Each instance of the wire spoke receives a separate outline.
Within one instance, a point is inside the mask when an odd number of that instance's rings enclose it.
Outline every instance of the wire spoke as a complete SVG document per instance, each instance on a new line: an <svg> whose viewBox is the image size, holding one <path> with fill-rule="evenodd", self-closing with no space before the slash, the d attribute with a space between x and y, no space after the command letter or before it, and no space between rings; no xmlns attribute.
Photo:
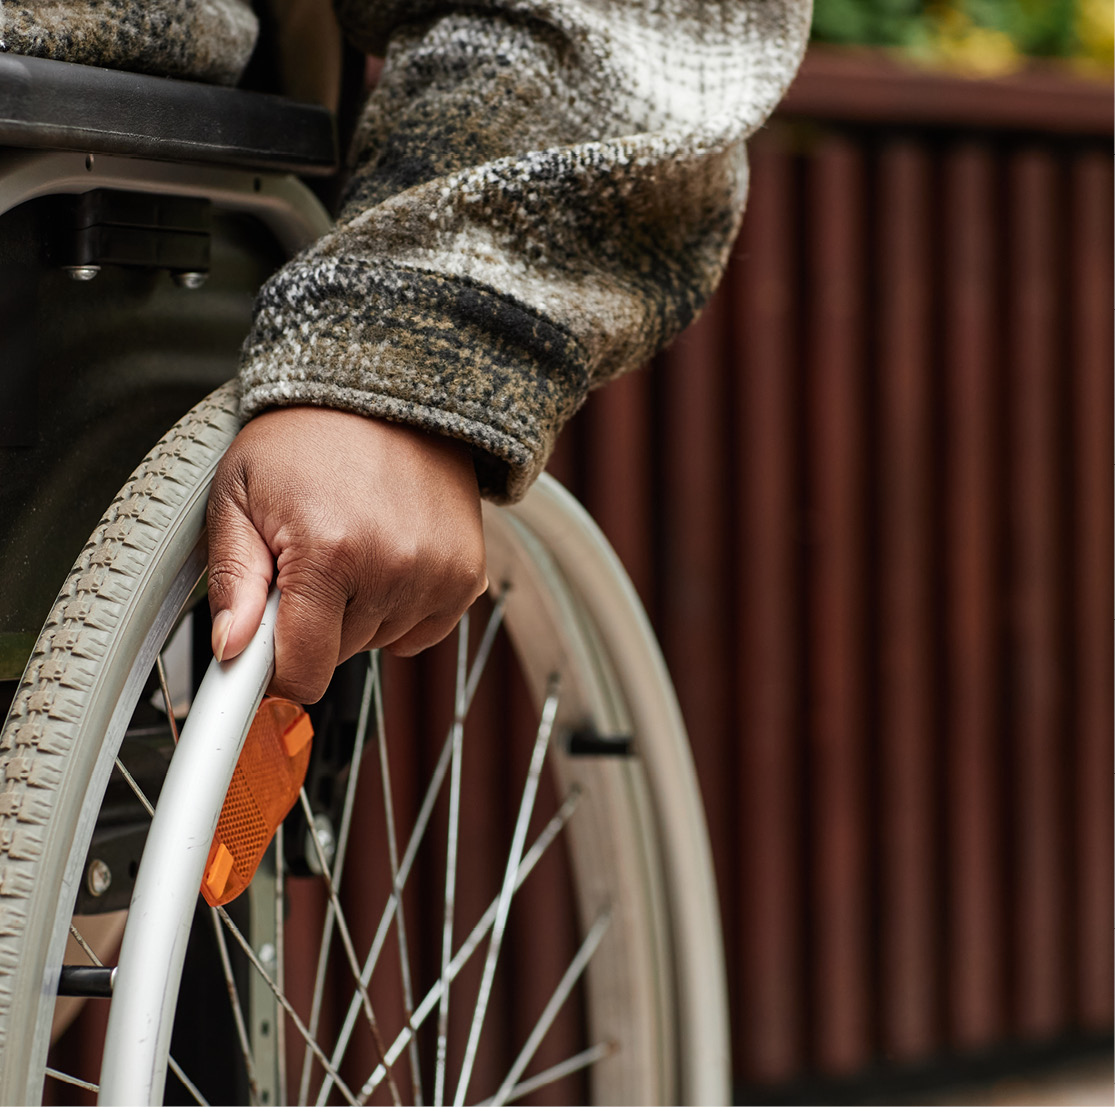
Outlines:
<svg viewBox="0 0 1115 1107"><path fill-rule="evenodd" d="M513 1088L529 1063L553 1021L605 934L611 919L610 911L606 910L599 915L558 985L500 1088L492 1099L493 1106L498 1107L507 1101Z"/></svg>
<svg viewBox="0 0 1115 1107"><path fill-rule="evenodd" d="M466 612L458 627L458 651L451 761L444 906L442 934L441 976L444 981L452 955L453 924L455 908L463 739L463 730L466 707L465 696L467 676L466 669L469 619ZM448 1038L448 1024L450 988L444 985L439 998L437 1032L437 1046L434 1107L442 1107L444 1100Z"/></svg>
<svg viewBox="0 0 1115 1107"><path fill-rule="evenodd" d="M168 1064L171 1070L191 1095L200 1107L209 1107L208 1102L194 1083L189 1078L174 1059L173 1057L168 1056Z"/></svg>
<svg viewBox="0 0 1115 1107"><path fill-rule="evenodd" d="M93 964L98 967L103 967L102 963L98 956L86 940L76 928L71 920L69 928L71 935L79 945Z"/></svg>
<svg viewBox="0 0 1115 1107"><path fill-rule="evenodd" d="M502 624L511 585L504 585L495 602L479 644L474 662L469 674L465 696L466 708L470 705L491 653L497 632Z"/></svg>
<svg viewBox="0 0 1115 1107"><path fill-rule="evenodd" d="M334 1084L351 1104L354 1096L335 1068L351 1034L348 1024L331 1062L316 1040L333 927L339 931L357 984L356 1007L363 1006L380 1061L396 1104L402 1103L389 1069L397 1058L387 1059L366 987L391 921L395 922L400 948L407 1018L413 1015L413 992L401 896L446 774L452 766L454 746L458 754L455 771L457 803L459 813L459 747L463 721L489 659L503 616L507 599L506 587L495 601L471 667L465 670L468 616L462 620L455 717L403 859L399 862L382 718L382 699L375 662L371 662L362 700L353 760L336 851L336 876L331 878L312 827L312 814L303 791L301 799L329 891L329 901L315 980L310 1029L302 1022L284 994L281 961L275 979L267 973L241 932L222 908L213 912L233 934L308 1046L301 1073L299 1102L305 1102L312 1070L312 1055L320 1060L326 1075L319 1101ZM337 893L349 835L362 747L365 742L370 698L374 692L377 699L393 888L364 971L360 971ZM231 974L231 965L221 929L217 926L218 942L253 1097L258 1101L259 1089L243 1013ZM157 676L169 726L177 744L179 733L162 654L156 658ZM149 816L154 816L154 807L137 781L118 756L115 765ZM450 946L452 935L452 908L455 891L456 835L453 831L454 879L447 879L447 929ZM416 1103L421 1103L420 1067L415 1043L410 1051ZM280 1089L285 1095L284 1021L279 1020ZM281 906L283 874L277 871L276 926L279 941L282 933ZM204 1104L204 1099L171 1057L171 1068L195 1098ZM75 937L94 963L99 964L91 948L71 925ZM444 1096L444 1064L441 1071L441 1089ZM439 1039L439 1052L443 1051L443 1037ZM448 995L442 1005L447 1013ZM443 962L448 973L451 963Z"/></svg>
<svg viewBox="0 0 1115 1107"><path fill-rule="evenodd" d="M274 839L275 857L275 881L274 922L276 957L276 985L285 994L285 881L284 877L285 859L283 824L279 823ZM286 1035L286 1024L284 1016L280 1015L275 1019L278 1086L278 1103L287 1104Z"/></svg>
<svg viewBox="0 0 1115 1107"><path fill-rule="evenodd" d="M228 995L241 1050L245 1064L250 1096L254 1104L260 1103L260 1094L253 1054L249 1041L243 1010L234 978L226 940L217 909L210 907L210 913Z"/></svg>
<svg viewBox="0 0 1115 1107"><path fill-rule="evenodd" d="M498 896L489 906L451 962L446 976L435 983L418 1006L411 1021L401 1032L388 1050L388 1059L393 1061L432 1012L439 999L443 987L452 982L467 963L493 925L498 907ZM576 809L580 799L580 788L573 786L561 806L544 828L521 863L516 878L516 890L525 880L555 840ZM372 1074L361 1090L359 1101L361 1105L382 1081L385 1070L381 1065ZM354 1021L355 1015L350 1004L349 1019ZM319 1105L325 1101L319 1096Z"/></svg>
<svg viewBox="0 0 1115 1107"><path fill-rule="evenodd" d="M154 807L149 801L141 787L123 763L118 755L115 760L115 764L125 779L129 786L144 808L149 816L153 818L154 814Z"/></svg>
<svg viewBox="0 0 1115 1107"><path fill-rule="evenodd" d="M447 734L399 868L398 880L386 903L360 978L366 988L369 983L402 893L433 813L436 801L449 766L452 750L453 729L451 725ZM505 613L509 586L505 586L494 604L475 656L466 686L466 713L485 669ZM358 1010L359 996L355 992L332 1054L332 1065L338 1066L350 1040ZM328 1074L324 1079L315 1102L323 1105L329 1093L331 1083Z"/></svg>
<svg viewBox="0 0 1115 1107"><path fill-rule="evenodd" d="M443 744L438 761L427 789L400 867L401 880L405 882L422 841L448 768L452 752L453 728L451 724ZM507 588L501 594L493 608L472 665L465 691L465 712L470 707L477 687L490 657L496 636L501 625L506 606Z"/></svg>
<svg viewBox="0 0 1115 1107"><path fill-rule="evenodd" d="M369 655L369 661L362 691L353 753L346 790L334 861L334 881L339 890L345 861L356 792L362 761L373 692L379 678L374 652ZM309 1026L310 1032L316 1038L324 993L324 987L334 926L334 908L331 898L327 905L315 974ZM307 1051L304 1055L300 1078L298 1104L306 1104L309 1092L313 1055Z"/></svg>
<svg viewBox="0 0 1115 1107"><path fill-rule="evenodd" d="M382 682L376 679L374 697L378 751L379 755L390 868L393 889L398 883L398 852L392 788L386 735L382 689ZM400 956L400 967L405 1016L408 1023L413 1013L413 990L403 901L400 895L396 905L395 923ZM408 1052L412 1079L412 1097L415 1107L422 1107L423 1099L417 1038L411 1040Z"/></svg>
<svg viewBox="0 0 1115 1107"><path fill-rule="evenodd" d="M252 965L271 990L280 1004L289 1016L308 1047L312 1050L322 1064L331 1079L333 1085L337 1087L348 1103L356 1107L356 1099L348 1086L332 1064L319 1044L309 1031L285 995L280 992L276 983L268 973L247 940L223 907L216 909L222 921L236 940Z"/></svg>
<svg viewBox="0 0 1115 1107"><path fill-rule="evenodd" d="M462 1107L472 1072L514 890L515 879L536 797L539 779L553 729L558 706L558 680L553 677L538 728L500 893L496 916L484 965L481 984L473 1014L464 1060L455 1097L455 1107Z"/></svg>
<svg viewBox="0 0 1115 1107"><path fill-rule="evenodd" d="M307 824L311 829L309 837L314 849L334 910L336 925L353 976L357 983L363 1010L371 1032L376 1053L380 1061L384 1061L385 1051L378 1023L372 1007L366 984L362 981L361 970L349 929L332 880L328 863L317 834L313 832L313 815L305 789L300 788L299 798ZM401 1107L401 1099L389 1065L387 1077L393 1100L397 1107Z"/></svg>
<svg viewBox="0 0 1115 1107"><path fill-rule="evenodd" d="M174 742L177 746L179 739L179 733L163 659L161 651L156 657L156 668L165 709Z"/></svg>
<svg viewBox="0 0 1115 1107"><path fill-rule="evenodd" d="M168 1054L168 1065L198 1103L203 1107L208 1107L207 1102L193 1083L189 1079L173 1057ZM91 946L71 921L69 928L71 935L96 967L104 967L103 963ZM95 1085L90 1085L70 1078L47 1068L48 1073L62 1079L76 1083L95 1091L100 1089Z"/></svg>
<svg viewBox="0 0 1115 1107"><path fill-rule="evenodd" d="M613 1042L605 1042L587 1049L515 1085L508 1095L506 1102L513 1102L557 1081L600 1062L615 1054L619 1047ZM490 1107L493 1099L482 1101L481 1107Z"/></svg>
<svg viewBox="0 0 1115 1107"><path fill-rule="evenodd" d="M61 1082L94 1092L99 1092L99 1085L83 1080L48 1066L44 1068L45 1075Z"/></svg>

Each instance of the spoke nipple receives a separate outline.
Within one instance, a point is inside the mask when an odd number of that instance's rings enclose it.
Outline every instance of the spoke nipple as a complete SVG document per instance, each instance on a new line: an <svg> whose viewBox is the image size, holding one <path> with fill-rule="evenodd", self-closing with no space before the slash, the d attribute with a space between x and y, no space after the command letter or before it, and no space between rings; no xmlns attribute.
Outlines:
<svg viewBox="0 0 1115 1107"><path fill-rule="evenodd" d="M95 859L90 862L87 872L87 887L91 894L97 897L101 896L107 892L112 882L112 874L108 865L100 859Z"/></svg>
<svg viewBox="0 0 1115 1107"><path fill-rule="evenodd" d="M77 265L73 266L64 266L63 268L73 280L81 282L87 282L93 280L99 273L101 269L100 265Z"/></svg>
<svg viewBox="0 0 1115 1107"><path fill-rule="evenodd" d="M195 290L201 288L207 281L209 274L205 271L180 271L172 274L174 282L180 287L190 290Z"/></svg>
<svg viewBox="0 0 1115 1107"><path fill-rule="evenodd" d="M336 842L332 824L327 814L323 813L314 814L313 823L313 834L316 839L326 865L331 869L336 849ZM306 835L305 853L307 865L316 876L323 874L318 852L311 837L311 832L308 828Z"/></svg>

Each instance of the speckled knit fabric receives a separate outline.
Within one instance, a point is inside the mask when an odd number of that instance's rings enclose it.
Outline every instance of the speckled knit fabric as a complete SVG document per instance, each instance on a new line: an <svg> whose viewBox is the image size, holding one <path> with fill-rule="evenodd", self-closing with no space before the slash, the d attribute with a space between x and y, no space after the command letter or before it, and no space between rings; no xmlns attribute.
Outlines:
<svg viewBox="0 0 1115 1107"><path fill-rule="evenodd" d="M16 0L0 0L0 51L144 73L233 85L240 75L254 45L259 23L246 0Z"/></svg>
<svg viewBox="0 0 1115 1107"><path fill-rule="evenodd" d="M355 171L335 231L285 266L262 289L243 360L244 413L249 416L275 405L320 404L401 420L472 444L484 494L497 500L518 499L541 470L561 427L592 388L641 363L695 318L722 274L747 194L746 140L774 107L796 69L809 30L808 0L339 0L337 14L358 47L387 56L380 84L365 108L354 146ZM181 19L231 9L234 0L131 0L136 12L173 8ZM131 9L128 0L102 0L100 10Z"/></svg>
<svg viewBox="0 0 1115 1107"><path fill-rule="evenodd" d="M746 193L745 139L770 113L796 69L808 33L809 3L792 0L513 0L455 4L443 0L340 0L338 14L360 47L387 53L383 76L364 113L357 139L357 169L335 232L283 269L263 288L242 371L247 414L275 404L322 403L405 421L464 439L474 446L484 494L500 500L520 497L544 465L559 430L592 388L643 361L695 317L722 274Z"/></svg>

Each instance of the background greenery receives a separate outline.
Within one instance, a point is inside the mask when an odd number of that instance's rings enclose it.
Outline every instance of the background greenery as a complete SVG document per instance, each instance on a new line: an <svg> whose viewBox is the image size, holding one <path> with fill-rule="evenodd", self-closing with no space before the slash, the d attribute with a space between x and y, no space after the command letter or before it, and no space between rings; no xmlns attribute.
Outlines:
<svg viewBox="0 0 1115 1107"><path fill-rule="evenodd" d="M1102 75L1112 73L1115 11L1113 0L815 0L813 33L815 41L899 48L925 63L988 75L1016 70L1030 57L1068 59L1076 66Z"/></svg>

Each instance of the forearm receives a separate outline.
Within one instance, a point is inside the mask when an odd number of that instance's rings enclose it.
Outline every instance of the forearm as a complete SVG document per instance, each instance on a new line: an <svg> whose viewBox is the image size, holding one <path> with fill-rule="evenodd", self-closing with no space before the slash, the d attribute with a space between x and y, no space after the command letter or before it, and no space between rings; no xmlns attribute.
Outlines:
<svg viewBox="0 0 1115 1107"><path fill-rule="evenodd" d="M107 5L99 0L43 0L34 4L0 4L0 51L77 63L222 84L236 83L255 43L258 25L247 0L210 0L203 4L174 0L137 0Z"/></svg>
<svg viewBox="0 0 1115 1107"><path fill-rule="evenodd" d="M335 232L281 272L264 290L244 360L246 414L277 404L313 402L394 418L461 438L474 446L486 495L517 499L543 465L558 431L592 386L641 362L694 318L720 277L742 208L746 187L745 139L770 111L792 74L807 31L808 9L790 0L722 3L648 16L637 3L508 2L480 10L443 3L421 5L422 23L401 21L416 5L340 4L340 12L365 49L390 44L383 76L360 124L355 173Z"/></svg>

